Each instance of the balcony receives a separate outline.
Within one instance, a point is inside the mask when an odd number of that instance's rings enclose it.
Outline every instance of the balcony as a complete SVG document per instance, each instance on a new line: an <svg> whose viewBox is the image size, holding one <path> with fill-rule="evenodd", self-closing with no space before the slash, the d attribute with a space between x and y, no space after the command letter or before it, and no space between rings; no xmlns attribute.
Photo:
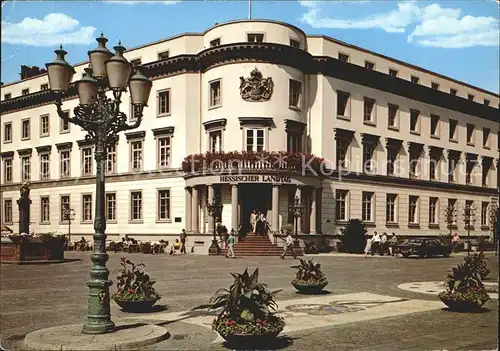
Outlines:
<svg viewBox="0 0 500 351"><path fill-rule="evenodd" d="M212 173L250 171L276 171L297 172L303 174L318 174L325 169L324 159L315 156L311 154L284 152L269 152L265 151L259 152L231 151L233 152L219 152L200 154L193 154L188 156L183 160L182 167L183 171L187 173Z"/></svg>

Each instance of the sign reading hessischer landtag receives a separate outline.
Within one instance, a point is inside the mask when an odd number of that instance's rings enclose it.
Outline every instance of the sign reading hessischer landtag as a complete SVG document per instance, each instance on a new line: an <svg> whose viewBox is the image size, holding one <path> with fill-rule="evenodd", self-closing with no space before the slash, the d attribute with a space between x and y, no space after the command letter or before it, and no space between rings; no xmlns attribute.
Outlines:
<svg viewBox="0 0 500 351"><path fill-rule="evenodd" d="M223 183L237 182L248 183L292 183L292 179L288 176L266 175L231 175L227 176L223 175L225 176L220 176L220 182Z"/></svg>

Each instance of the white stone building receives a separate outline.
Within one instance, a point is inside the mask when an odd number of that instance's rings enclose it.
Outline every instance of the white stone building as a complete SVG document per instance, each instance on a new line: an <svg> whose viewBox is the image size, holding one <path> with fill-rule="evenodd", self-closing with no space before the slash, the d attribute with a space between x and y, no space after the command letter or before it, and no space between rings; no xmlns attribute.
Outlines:
<svg viewBox="0 0 500 351"><path fill-rule="evenodd" d="M199 248L209 246L212 223L206 212L206 200L215 197L223 203L222 221L229 229L248 224L249 211L256 209L266 213L273 232L292 220L288 206L298 195L305 210L298 227L304 235L337 234L349 219L360 218L373 231L412 235L436 235L449 233L443 212L451 204L457 209L455 232L466 233L462 212L466 204L473 204L476 210L472 236L490 235L490 210L499 200L496 192L498 168L499 95L394 59L324 36L309 36L297 27L281 22L266 20L240 20L214 26L203 33L184 34L128 50L125 54L127 60L147 67L154 85L142 124L137 130L121 135L114 150L109 150L107 169L107 235L113 241L126 234L142 240L168 238L186 228ZM68 232L68 223L62 220L61 207L69 202L76 214L71 226L72 237L91 236L95 195L93 149L84 141L85 133L74 125L64 125L57 115L48 86L47 74L42 74L2 85L1 120L1 223L17 229L18 219L17 200L21 182L31 182L31 221L34 232ZM182 163L188 155L242 150L313 154L326 160L323 174L305 174L289 165L279 170L263 162L244 161L237 172L225 163L217 172L183 172ZM78 100L74 94L62 105L71 114ZM89 63L76 64L75 82ZM123 110L129 114L128 94L124 94Z"/></svg>

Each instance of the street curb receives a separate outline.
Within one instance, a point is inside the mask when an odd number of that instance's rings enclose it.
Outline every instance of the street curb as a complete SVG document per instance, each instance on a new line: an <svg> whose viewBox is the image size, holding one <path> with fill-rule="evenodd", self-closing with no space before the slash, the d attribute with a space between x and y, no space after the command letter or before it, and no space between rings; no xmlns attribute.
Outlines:
<svg viewBox="0 0 500 351"><path fill-rule="evenodd" d="M126 350L135 349L160 342L170 337L168 330L160 326L140 323L118 322L116 325L116 331L105 334L81 334L83 324L79 324L53 327L39 330L27 334L24 340L24 346L30 350L96 350Z"/></svg>

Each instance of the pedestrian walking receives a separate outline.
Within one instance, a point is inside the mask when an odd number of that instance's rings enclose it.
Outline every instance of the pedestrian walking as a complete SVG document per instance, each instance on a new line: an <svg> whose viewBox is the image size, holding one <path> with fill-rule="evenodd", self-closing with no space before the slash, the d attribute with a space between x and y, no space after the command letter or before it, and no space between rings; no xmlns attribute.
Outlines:
<svg viewBox="0 0 500 351"><path fill-rule="evenodd" d="M392 236L389 241L389 251L391 255L391 256L395 256L396 252L397 246L398 241L395 233L392 233Z"/></svg>
<svg viewBox="0 0 500 351"><path fill-rule="evenodd" d="M290 233L287 233L287 235L285 241L285 245L284 250L281 256L281 259L284 259L288 251L289 250L290 250L294 259L296 258L296 255L293 248L294 244L294 241Z"/></svg>
<svg viewBox="0 0 500 351"><path fill-rule="evenodd" d="M388 250L388 239L387 234L385 231L381 237L381 242L380 255L384 255Z"/></svg>
<svg viewBox="0 0 500 351"><path fill-rule="evenodd" d="M230 255L232 257L230 258L235 258L234 250L235 238L234 233L234 229L232 229L227 240L227 250L226 257L227 259Z"/></svg>
<svg viewBox="0 0 500 351"><path fill-rule="evenodd" d="M186 246L187 234L185 230L186 229L182 229L182 231L180 235L181 245L180 253L182 254L186 254Z"/></svg>
<svg viewBox="0 0 500 351"><path fill-rule="evenodd" d="M365 255L365 259L371 252L372 244L372 240L369 236L366 241L366 245L364 251Z"/></svg>
<svg viewBox="0 0 500 351"><path fill-rule="evenodd" d="M371 256L372 256L377 252L381 253L380 249L381 239L377 232L375 230L373 237L372 236L371 252Z"/></svg>
<svg viewBox="0 0 500 351"><path fill-rule="evenodd" d="M456 253L458 250L458 245L460 241L460 238L457 232L456 231L453 235L452 240L452 249L453 253Z"/></svg>

